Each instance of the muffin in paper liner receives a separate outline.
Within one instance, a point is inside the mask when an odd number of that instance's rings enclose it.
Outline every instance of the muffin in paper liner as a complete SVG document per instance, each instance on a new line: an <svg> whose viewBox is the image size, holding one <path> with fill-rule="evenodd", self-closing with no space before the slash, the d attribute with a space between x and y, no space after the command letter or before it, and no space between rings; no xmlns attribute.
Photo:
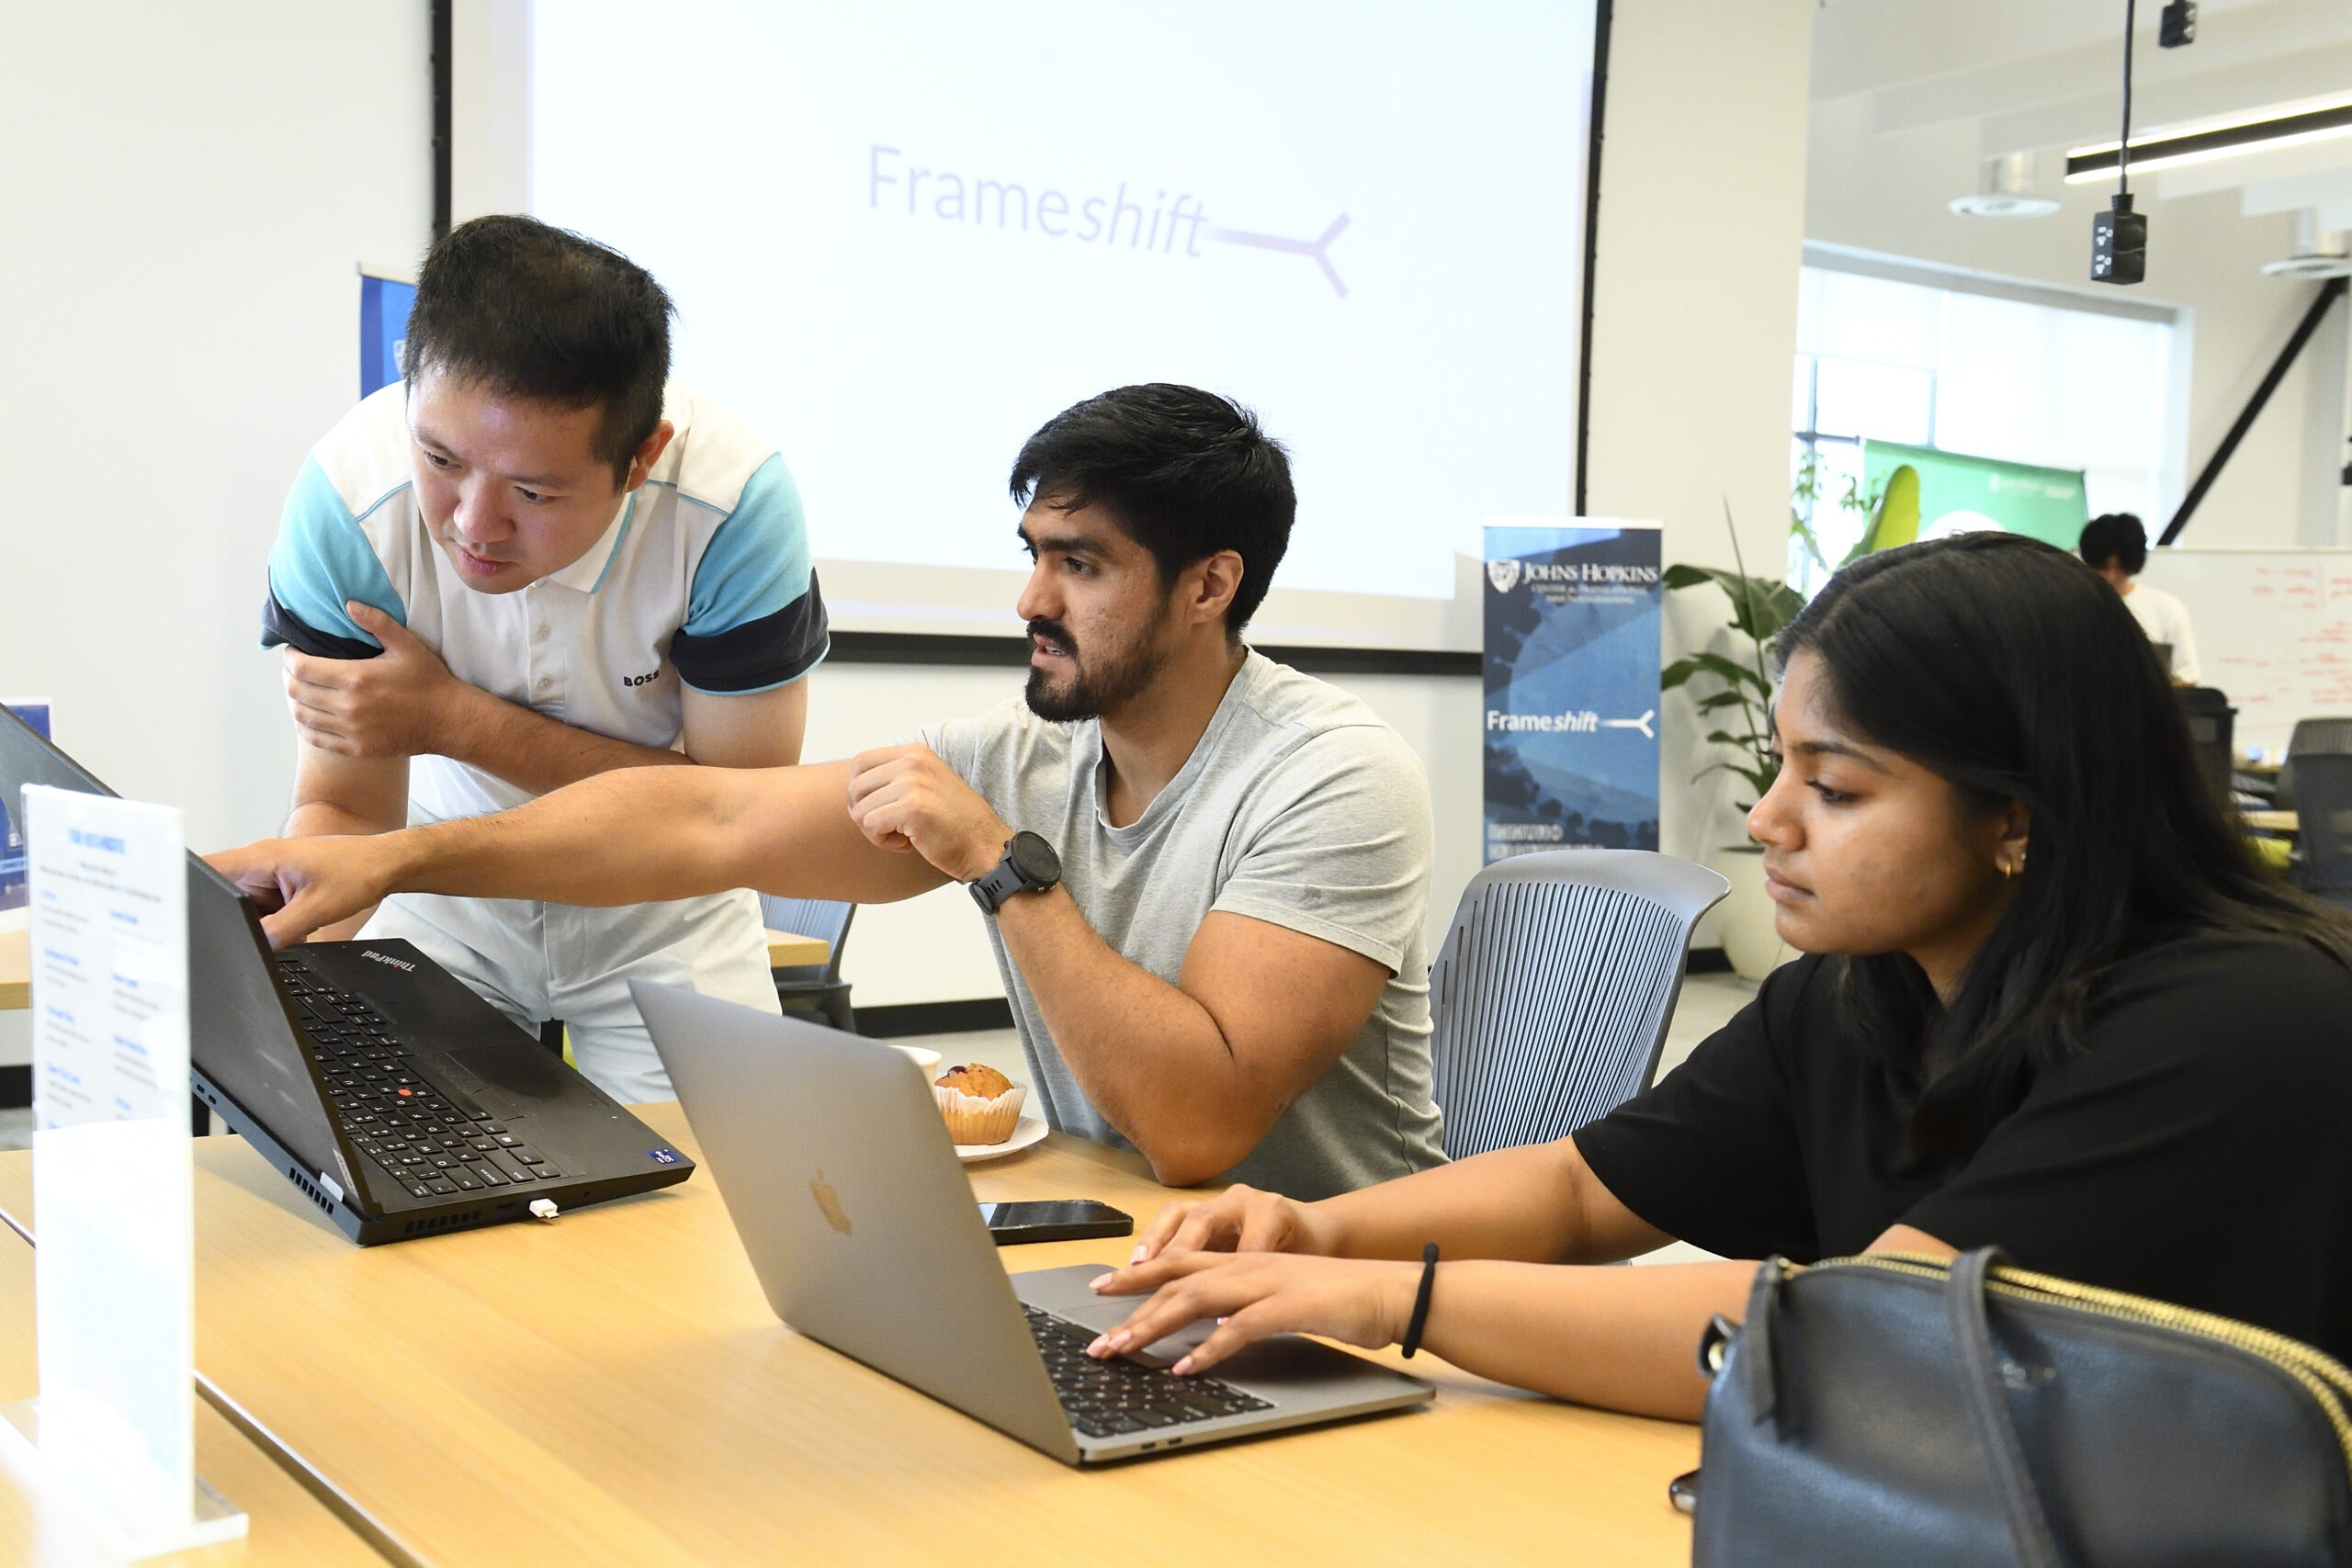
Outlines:
<svg viewBox="0 0 2352 1568"><path fill-rule="evenodd" d="M1025 1087L1017 1083L992 1099L983 1099L949 1087L933 1086L933 1094L955 1144L961 1145L993 1145L1006 1143L1015 1129L1025 1097Z"/></svg>

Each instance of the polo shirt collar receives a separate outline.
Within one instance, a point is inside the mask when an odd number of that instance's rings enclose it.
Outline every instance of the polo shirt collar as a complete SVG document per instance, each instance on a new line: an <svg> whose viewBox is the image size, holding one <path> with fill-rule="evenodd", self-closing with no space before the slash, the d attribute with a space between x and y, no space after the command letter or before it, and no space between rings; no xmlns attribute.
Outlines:
<svg viewBox="0 0 2352 1568"><path fill-rule="evenodd" d="M594 544L574 563L543 580L582 593L594 594L628 533L639 491L632 491L624 500L608 526Z"/></svg>

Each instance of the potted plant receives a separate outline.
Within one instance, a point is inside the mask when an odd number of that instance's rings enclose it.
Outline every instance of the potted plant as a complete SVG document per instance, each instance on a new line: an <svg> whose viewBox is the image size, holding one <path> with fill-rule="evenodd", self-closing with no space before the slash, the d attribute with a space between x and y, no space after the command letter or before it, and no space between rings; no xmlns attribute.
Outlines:
<svg viewBox="0 0 2352 1568"><path fill-rule="evenodd" d="M1739 807L1743 818L1772 784L1779 771L1770 723L1772 682L1768 660L1777 636L1802 609L1804 601L1785 581L1747 575L1735 529L1732 542L1736 571L1681 564L1668 567L1662 581L1670 591L1714 584L1730 603L1729 629L1737 656L1702 650L1675 660L1661 671L1661 687L1669 690L1696 681L1698 713L1714 725L1705 739L1727 750L1693 775L1694 782L1718 771L1736 774L1754 793ZM1773 927L1771 904L1764 890L1760 845L1747 841L1723 847L1716 866L1734 884L1719 921L1726 956L1742 977L1759 980L1778 963L1782 946Z"/></svg>
<svg viewBox="0 0 2352 1568"><path fill-rule="evenodd" d="M1723 590L1732 608L1728 626L1740 658L1702 651L1674 661L1662 671L1661 689L1671 689L1699 679L1713 685L1697 698L1700 716L1715 719L1707 741L1732 750L1694 774L1694 781L1720 770L1736 773L1751 786L1755 795L1740 807L1743 818L1778 777L1770 721L1772 685L1768 662L1779 634L1804 607L1804 598L1785 581L1748 576L1726 503L1725 518L1736 571L1678 564L1668 568L1662 581L1670 591L1713 584ZM1762 880L1760 846L1747 841L1721 848L1714 864L1733 884L1719 921L1726 956L1742 977L1762 979L1783 954ZM1912 465L1894 468L1877 493L1865 496L1850 482L1835 502L1840 509L1867 514L1867 525L1853 547L1835 565L1838 570L1870 553L1916 539L1919 523L1919 479ZM1812 562L1831 570L1809 518L1822 500L1825 487L1814 455L1806 453L1792 486L1792 536Z"/></svg>

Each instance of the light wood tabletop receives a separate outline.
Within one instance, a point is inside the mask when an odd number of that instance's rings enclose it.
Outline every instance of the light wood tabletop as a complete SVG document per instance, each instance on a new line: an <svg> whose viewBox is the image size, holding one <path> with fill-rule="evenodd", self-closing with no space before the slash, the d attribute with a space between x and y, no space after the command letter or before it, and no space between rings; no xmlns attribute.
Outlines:
<svg viewBox="0 0 2352 1568"><path fill-rule="evenodd" d="M0 931L0 1010L22 1010L29 1007L29 931L22 927Z"/></svg>
<svg viewBox="0 0 2352 1568"><path fill-rule="evenodd" d="M2299 812L2292 810L2249 809L2239 813L2245 826L2266 831L2287 834L2298 834L2300 830Z"/></svg>
<svg viewBox="0 0 2352 1568"><path fill-rule="evenodd" d="M198 1472L249 1516L249 1534L242 1540L148 1561L167 1568L383 1568L383 1560L260 1449L240 1434L220 1413L199 1400L196 1411L195 1434ZM0 1565L13 1568L92 1568L115 1562L74 1510L38 1474L13 1438L0 1444ZM0 1404L25 1399L36 1393L33 1250L13 1231L0 1229Z"/></svg>
<svg viewBox="0 0 2352 1568"><path fill-rule="evenodd" d="M1690 1532L1665 1497L1668 1480L1696 1463L1697 1429L1544 1402L1419 1358L1410 1367L1440 1387L1433 1408L1086 1472L1073 1470L785 1328L769 1311L707 1172L667 1190L530 1223L366 1249L352 1247L238 1138L216 1136L197 1145L198 1364L203 1387L236 1406L340 1507L370 1521L393 1556L420 1563L883 1562L1496 1562L1568 1558L1627 1564L1687 1561ZM1169 1198L1134 1158L1057 1134L1035 1149L971 1168L979 1199L1099 1197L1145 1219ZM1006 1248L1012 1269L1122 1258L1131 1243L1116 1239ZM29 1212L29 1156L0 1154L0 1210L19 1224ZM695 1145L676 1106L642 1108L652 1127L691 1151Z"/></svg>
<svg viewBox="0 0 2352 1568"><path fill-rule="evenodd" d="M28 931L22 928L0 931L0 1010L24 1009L29 1007L29 963ZM765 933L771 968L825 964L830 951L829 943L820 939L769 929Z"/></svg>
<svg viewBox="0 0 2352 1568"><path fill-rule="evenodd" d="M823 940L767 928L765 934L771 968L823 964L830 953L830 944Z"/></svg>

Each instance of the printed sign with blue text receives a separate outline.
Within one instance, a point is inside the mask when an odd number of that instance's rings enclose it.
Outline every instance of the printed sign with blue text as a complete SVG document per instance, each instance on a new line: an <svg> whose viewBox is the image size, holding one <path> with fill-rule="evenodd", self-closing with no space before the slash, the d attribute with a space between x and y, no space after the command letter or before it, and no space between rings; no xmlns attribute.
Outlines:
<svg viewBox="0 0 2352 1568"><path fill-rule="evenodd" d="M1657 525L1577 518L1555 522L1490 522L1486 529L1484 705L1485 861L1489 863L1514 854L1576 847L1656 849L1658 843L1659 753L1657 736L1662 602L1660 531Z"/></svg>

